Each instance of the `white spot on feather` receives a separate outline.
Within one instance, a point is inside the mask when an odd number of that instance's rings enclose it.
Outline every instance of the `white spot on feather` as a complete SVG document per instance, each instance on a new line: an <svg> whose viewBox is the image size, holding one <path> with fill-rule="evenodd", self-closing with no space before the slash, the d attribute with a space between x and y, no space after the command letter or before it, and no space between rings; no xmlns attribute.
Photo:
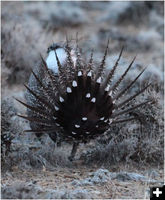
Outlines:
<svg viewBox="0 0 165 200"><path fill-rule="evenodd" d="M87 131L86 134L90 134L91 133Z"/></svg>
<svg viewBox="0 0 165 200"><path fill-rule="evenodd" d="M100 119L100 120L104 120L104 117L103 117L101 118Z"/></svg>
<svg viewBox="0 0 165 200"><path fill-rule="evenodd" d="M70 87L67 87L67 93L71 93L72 91Z"/></svg>
<svg viewBox="0 0 165 200"><path fill-rule="evenodd" d="M75 123L75 127L78 128L81 126L76 124Z"/></svg>
<svg viewBox="0 0 165 200"><path fill-rule="evenodd" d="M92 76L92 72L90 70L87 75L87 76L91 77Z"/></svg>
<svg viewBox="0 0 165 200"><path fill-rule="evenodd" d="M82 76L82 72L80 70L78 73L78 76Z"/></svg>
<svg viewBox="0 0 165 200"><path fill-rule="evenodd" d="M73 88L74 87L77 87L77 82L74 80L72 83Z"/></svg>
<svg viewBox="0 0 165 200"><path fill-rule="evenodd" d="M101 83L101 77L99 77L96 82L99 83Z"/></svg>
<svg viewBox="0 0 165 200"><path fill-rule="evenodd" d="M55 106L55 110L58 111L59 109L59 107Z"/></svg>
<svg viewBox="0 0 165 200"><path fill-rule="evenodd" d="M64 99L60 96L59 98L60 102L64 102Z"/></svg>
<svg viewBox="0 0 165 200"><path fill-rule="evenodd" d="M90 93L87 93L86 96L86 98L90 98Z"/></svg>
<svg viewBox="0 0 165 200"><path fill-rule="evenodd" d="M87 117L83 117L82 120L85 121L87 120Z"/></svg>
<svg viewBox="0 0 165 200"><path fill-rule="evenodd" d="M100 126L96 125L96 129L97 128Z"/></svg>
<svg viewBox="0 0 165 200"><path fill-rule="evenodd" d="M96 98L94 96L91 100L91 102L95 103L96 102Z"/></svg>
<svg viewBox="0 0 165 200"><path fill-rule="evenodd" d="M53 50L51 51L50 51L46 60L46 62L48 69L51 69L54 73L58 74L58 67L56 58L55 53L55 51ZM67 55L64 49L63 48L59 48L57 49L56 50L57 56L59 60L61 65L63 65L65 62L67 58Z"/></svg>
<svg viewBox="0 0 165 200"><path fill-rule="evenodd" d="M110 88L110 85L109 85L105 88L105 92L106 90L108 92Z"/></svg>
<svg viewBox="0 0 165 200"><path fill-rule="evenodd" d="M113 95L112 94L112 91L110 91L108 95L109 96Z"/></svg>
<svg viewBox="0 0 165 200"><path fill-rule="evenodd" d="M76 135L78 133L72 132L73 135Z"/></svg>

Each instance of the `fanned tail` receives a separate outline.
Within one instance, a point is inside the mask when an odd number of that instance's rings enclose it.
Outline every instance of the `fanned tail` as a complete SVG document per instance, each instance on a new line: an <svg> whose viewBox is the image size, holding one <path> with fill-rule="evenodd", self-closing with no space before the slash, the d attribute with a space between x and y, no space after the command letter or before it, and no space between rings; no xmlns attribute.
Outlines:
<svg viewBox="0 0 165 200"><path fill-rule="evenodd" d="M143 73L145 69L141 71L135 79L120 91L118 88L133 65L135 57L124 72L115 83L113 86L111 86L112 80L123 52L124 47L123 46L118 57L113 67L105 79L104 75L105 63L108 52L109 44L109 40L108 40L102 60L97 70L94 70L93 51L92 51L87 65L83 60L78 45L78 38L76 41L76 48L75 52L76 58L76 63L73 62L72 54L72 50L69 46L69 40L64 49L67 53L66 68L61 63L56 51L54 50L59 72L57 77L51 70L49 70L45 61L41 55L42 64L46 77L48 77L50 84L41 80L41 78L32 71L32 73L36 80L38 85L42 92L41 96L39 92L25 85L28 93L34 97L35 101L33 104L27 104L17 99L15 99L31 111L32 115L28 116L18 115L18 116L38 125L35 129L33 126L32 130L25 130L27 132L56 134L58 130L64 138L74 141L83 142L94 138L102 134L109 129L111 124L117 124L137 119L123 116L128 114L134 110L152 102L152 100L147 100L131 107L127 105L139 95L143 93L150 85L149 84L122 102L121 98L135 83ZM127 106L127 108L123 110L122 108ZM119 103L115 102L119 100Z"/></svg>

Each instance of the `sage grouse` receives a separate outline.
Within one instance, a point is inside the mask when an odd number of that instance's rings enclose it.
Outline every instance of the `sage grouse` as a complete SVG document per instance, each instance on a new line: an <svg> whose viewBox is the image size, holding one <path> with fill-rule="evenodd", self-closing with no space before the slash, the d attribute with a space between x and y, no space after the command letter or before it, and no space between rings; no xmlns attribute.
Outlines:
<svg viewBox="0 0 165 200"><path fill-rule="evenodd" d="M130 69L135 59L135 57L125 71L113 85L112 84L113 77L117 67L123 51L123 47L115 64L109 72L105 76L105 62L108 51L108 43L107 45L102 59L99 66L96 66L93 61L93 50L87 63L83 58L78 45L71 47L70 43L67 42L63 44L53 44L48 49L48 56L45 61L41 55L40 64L32 72L29 81L28 86L25 85L27 92L27 104L17 99L20 103L27 107L27 116L18 115L21 117L29 121L30 121L31 130L25 130L28 132L34 132L39 137L44 133L48 134L55 143L59 137L64 142L73 142L73 147L69 159L72 161L76 153L77 147L80 142L87 142L103 134L108 130L112 123L120 123L136 119L132 117L126 117L131 111L148 103L151 100L147 100L131 107L128 105L126 109L122 109L136 97L145 91L149 86L149 84L125 100L121 101L121 97L125 95L127 91L131 88L144 71L143 69L123 90L118 90L119 85L125 77L127 73ZM116 100L120 100L119 104Z"/></svg>

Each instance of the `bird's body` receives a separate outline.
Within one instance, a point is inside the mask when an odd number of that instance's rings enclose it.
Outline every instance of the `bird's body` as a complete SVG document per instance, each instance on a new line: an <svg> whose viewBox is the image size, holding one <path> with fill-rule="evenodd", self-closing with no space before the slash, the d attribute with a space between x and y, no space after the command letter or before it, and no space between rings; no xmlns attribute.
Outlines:
<svg viewBox="0 0 165 200"><path fill-rule="evenodd" d="M117 67L123 48L121 51L118 60L107 76L103 75L106 57L108 49L108 44L99 67L94 67L93 58L93 52L88 63L84 62L78 49L73 49L68 46L53 44L48 50L48 56L46 61L41 57L41 62L31 75L28 86L26 86L27 90L27 104L20 101L22 103L28 108L28 116L20 116L30 121L31 129L30 131L34 132L38 136L45 133L47 133L55 142L57 137L61 137L63 141L73 142L74 146L71 154L71 158L74 157L77 144L81 142L86 142L103 134L108 130L112 123L118 123L134 119L135 118L122 117L129 113L129 111L133 110L149 102L149 100L124 110L119 110L133 99L144 91L148 86L145 87L134 95L124 101L120 101L119 105L115 102L121 98L134 83L143 72L144 70L127 86L121 91L116 92L119 85L129 70L132 65L134 60L131 63L121 77L116 82L114 85L111 84L113 76Z"/></svg>

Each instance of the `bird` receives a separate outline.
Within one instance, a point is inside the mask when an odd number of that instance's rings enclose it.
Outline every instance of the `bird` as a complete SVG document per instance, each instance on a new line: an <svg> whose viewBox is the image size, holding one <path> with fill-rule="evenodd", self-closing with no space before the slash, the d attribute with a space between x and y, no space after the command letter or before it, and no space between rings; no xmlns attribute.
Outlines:
<svg viewBox="0 0 165 200"><path fill-rule="evenodd" d="M119 123L128 122L132 120L136 120L136 118L126 116L131 112L151 102L151 100L147 99L141 103L135 104L130 107L129 103L146 90L152 84L149 83L134 94L123 100L121 99L134 85L137 80L144 73L145 68L129 83L125 85L123 89L119 89L119 86L122 82L131 68L135 60L136 55L121 76L112 84L114 76L123 52L124 47L122 47L118 57L113 67L105 74L105 70L106 60L109 48L109 39L108 41L99 65L97 67L94 62L93 49L88 60L84 59L77 42L75 46L71 45L68 41L65 43L53 43L47 50L48 55L45 60L41 54L40 57L39 64L35 69L31 71L31 75L29 79L28 85L24 85L27 91L26 99L26 103L16 98L16 100L27 108L27 115L17 115L30 122L31 130L25 130L25 132L34 132L38 138L39 137L44 134L48 134L51 139L56 142L58 137L62 141L74 144L73 145L69 158L70 162L74 160L78 147L80 143L86 143L102 135L110 129L111 125Z"/></svg>

